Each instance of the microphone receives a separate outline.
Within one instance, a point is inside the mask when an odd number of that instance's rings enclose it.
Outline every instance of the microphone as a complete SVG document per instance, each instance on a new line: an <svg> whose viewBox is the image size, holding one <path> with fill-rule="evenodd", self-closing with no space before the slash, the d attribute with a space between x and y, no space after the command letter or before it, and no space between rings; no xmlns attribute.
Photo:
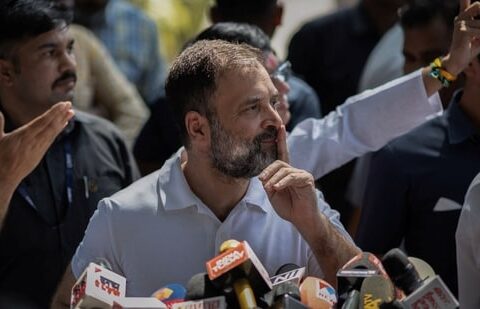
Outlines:
<svg viewBox="0 0 480 309"><path fill-rule="evenodd" d="M72 291L70 303L70 308L78 309L95 308L111 308L113 302L125 296L126 282L126 278L115 273L97 264L92 262L87 267L72 288Z"/></svg>
<svg viewBox="0 0 480 309"><path fill-rule="evenodd" d="M209 277L213 284L228 290L232 287L237 297L238 302L241 308L253 308L257 307L256 300L253 289L262 295L271 289L272 285L267 272L254 253L246 241L241 242L230 240L223 243L220 248L221 254L212 259L206 263L207 272Z"/></svg>
<svg viewBox="0 0 480 309"><path fill-rule="evenodd" d="M409 256L408 259L413 265L414 267L417 271L421 280L424 280L430 277L431 277L435 276L435 272L431 266L426 262L424 260L414 257Z"/></svg>
<svg viewBox="0 0 480 309"><path fill-rule="evenodd" d="M214 286L206 273L198 273L190 278L186 286L186 290L185 301L181 303L177 303L173 305L173 308L178 309L190 309L207 308L212 309L229 307L235 307L236 303L233 293L222 295L223 291Z"/></svg>
<svg viewBox="0 0 480 309"><path fill-rule="evenodd" d="M272 307L277 306L277 307L281 305L281 303L285 302L284 296L289 296L288 302L291 302L290 298L295 299L300 303L300 293L298 285L290 281L286 281L282 283L274 286L273 286L272 290L268 292L261 297L261 301L259 307Z"/></svg>
<svg viewBox="0 0 480 309"><path fill-rule="evenodd" d="M329 283L321 279L316 278L312 277L306 277L300 285L300 291L301 299L302 303L309 307L313 308L324 309L328 309L333 308L337 302L335 290Z"/></svg>
<svg viewBox="0 0 480 309"><path fill-rule="evenodd" d="M381 275L388 279L388 276L381 262L373 253L363 252L356 255L343 266L337 273L337 278L338 306L341 307L347 298L350 291L355 290L359 292L364 279L369 277Z"/></svg>
<svg viewBox="0 0 480 309"><path fill-rule="evenodd" d="M347 298L346 299L341 308L342 309L357 309L359 308L360 300L360 295L359 291L355 290L351 290L348 294Z"/></svg>
<svg viewBox="0 0 480 309"><path fill-rule="evenodd" d="M379 308L382 303L388 303L392 302L395 298L395 293L393 285L390 280L382 276L373 276L364 279L361 287L360 294L360 309Z"/></svg>
<svg viewBox="0 0 480 309"><path fill-rule="evenodd" d="M296 299L290 295L286 294L279 296L274 303L270 308L277 309L306 309L310 308L297 299Z"/></svg>
<svg viewBox="0 0 480 309"><path fill-rule="evenodd" d="M285 264L278 269L276 275L270 278L270 280L273 286L281 284L285 282L292 282L299 286L302 279L305 273L305 267L298 267L297 265L293 264Z"/></svg>
<svg viewBox="0 0 480 309"><path fill-rule="evenodd" d="M406 295L408 295L419 288L422 284L422 281L417 271L412 263L408 259L406 255L398 248L394 248L386 253L383 257L383 264L393 283L398 287L403 290Z"/></svg>
<svg viewBox="0 0 480 309"><path fill-rule="evenodd" d="M275 276L292 271L300 268L301 267L293 263L286 263L279 267L275 273Z"/></svg>
<svg viewBox="0 0 480 309"><path fill-rule="evenodd" d="M422 280L414 266L400 249L396 248L386 253L383 259L383 263L394 284L405 292L407 296L400 302L407 308L425 308L454 309L460 306L458 302L440 277L437 275Z"/></svg>
<svg viewBox="0 0 480 309"><path fill-rule="evenodd" d="M380 304L380 309L405 309L405 307L401 302L397 300L393 300L392 302L388 303L384 303Z"/></svg>
<svg viewBox="0 0 480 309"><path fill-rule="evenodd" d="M223 294L223 291L217 288L211 281L206 273L198 273L190 278L189 282L187 283L186 290L185 300L197 300L219 296Z"/></svg>
<svg viewBox="0 0 480 309"><path fill-rule="evenodd" d="M169 284L162 288L161 288L153 293L152 296L158 300L162 301L168 308L171 308L174 303L183 302L186 296L186 289L181 284L173 283L174 284Z"/></svg>

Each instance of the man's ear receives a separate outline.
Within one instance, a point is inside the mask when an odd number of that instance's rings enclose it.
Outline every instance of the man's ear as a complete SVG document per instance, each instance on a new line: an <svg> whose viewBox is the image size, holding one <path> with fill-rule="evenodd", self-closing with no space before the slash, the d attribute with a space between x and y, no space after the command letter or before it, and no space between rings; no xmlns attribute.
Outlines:
<svg viewBox="0 0 480 309"><path fill-rule="evenodd" d="M207 118L199 113L195 111L189 111L185 116L185 124L188 135L191 143L194 144L209 142L208 141L210 138L209 124Z"/></svg>
<svg viewBox="0 0 480 309"><path fill-rule="evenodd" d="M13 63L9 61L4 59L0 59L0 84L2 84L6 86L10 86L13 84L13 80L14 68Z"/></svg>

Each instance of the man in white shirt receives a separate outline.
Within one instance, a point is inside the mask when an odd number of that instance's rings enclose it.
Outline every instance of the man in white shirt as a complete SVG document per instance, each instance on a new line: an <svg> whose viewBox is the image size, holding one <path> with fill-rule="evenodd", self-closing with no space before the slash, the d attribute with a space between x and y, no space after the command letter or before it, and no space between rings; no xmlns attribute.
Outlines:
<svg viewBox="0 0 480 309"><path fill-rule="evenodd" d="M309 273L322 276L327 280L334 281L336 270L358 251L342 228L335 223L336 217L315 192L312 175L288 165L284 128L274 108L278 99L278 94L261 62L261 55L254 56L249 48L216 41L197 43L185 51L173 65L167 84L167 91L177 111L188 159L179 152L162 169L100 203L72 262L72 270L78 277L88 263L99 257L108 259L114 271L128 276L127 295L148 295L174 277L166 277L162 274L176 273L178 281L183 282L195 273L203 271L204 262L215 255L219 245L224 239L233 238L250 241L254 250L270 272L283 262L295 262L308 268ZM458 19L463 28L458 31L451 54L444 59L445 69L454 74L460 73L470 60L469 56L478 53L471 41L473 31L466 19L470 19L475 11L471 9ZM430 68L425 68L420 74L412 75L394 86L403 90L397 96L414 95L409 99L416 100L433 95L442 85L439 81L429 76ZM359 138L365 132L354 132L348 136L336 135L332 137L333 144L347 140L357 142L352 153L371 147L382 139L382 132L367 134L367 139ZM298 133L292 132L291 140L298 135L298 146L306 150L323 125L307 124ZM359 126L367 120L365 113L344 114L340 112L333 120L341 122L343 117L350 117L349 126ZM365 102L391 99L388 84L371 98L365 93ZM74 280L73 273L67 271L59 297L68 297L69 289ZM406 112L401 106L395 106L398 112ZM327 126L332 119L327 118L323 123ZM407 112L425 109L424 106ZM311 170L322 170L316 165ZM196 221L185 220L192 216ZM425 103L431 111L432 105Z"/></svg>
<svg viewBox="0 0 480 309"><path fill-rule="evenodd" d="M315 189L313 177L305 171L291 167L288 163L285 127L275 108L279 101L279 95L262 63L262 54L258 49L220 41L200 41L185 50L174 63L166 82L166 92L181 127L182 140L185 146L158 171L100 203L98 211L92 218L84 238L72 262L73 273L68 273L69 283L73 283L73 274L78 277L87 265L99 257L109 260L113 271L127 277L127 296L148 296L160 287L171 282L186 283L193 274L204 271L206 261L218 254L220 243L231 238L248 241L271 275L284 263L294 263L307 267L307 272L334 283L336 271L359 251L338 221L338 214L329 208ZM183 150L189 157L182 156Z"/></svg>
<svg viewBox="0 0 480 309"><path fill-rule="evenodd" d="M458 277L458 287L460 306L462 308L480 308L480 295L478 292L478 285L480 282L480 241L479 243L480 227L480 173L473 180L467 192L456 231L456 246Z"/></svg>

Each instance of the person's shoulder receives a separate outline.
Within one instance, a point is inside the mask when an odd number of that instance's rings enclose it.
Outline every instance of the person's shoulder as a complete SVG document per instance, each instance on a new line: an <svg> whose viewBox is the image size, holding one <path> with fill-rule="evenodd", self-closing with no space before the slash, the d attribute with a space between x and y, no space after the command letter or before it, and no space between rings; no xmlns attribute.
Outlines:
<svg viewBox="0 0 480 309"><path fill-rule="evenodd" d="M102 201L110 211L118 214L122 216L143 215L149 215L157 213L158 201L158 196L157 192L159 173L161 171L156 171L146 176L145 176L107 198Z"/></svg>
<svg viewBox="0 0 480 309"><path fill-rule="evenodd" d="M404 166L405 168L414 166L414 163L420 160L423 162L423 158L426 156L430 156L430 150L439 149L444 142L446 137L445 119L441 116L433 118L409 132L391 141L384 147L375 153L374 158L383 162L396 162L395 164L399 166Z"/></svg>
<svg viewBox="0 0 480 309"><path fill-rule="evenodd" d="M341 9L332 13L320 16L313 19L303 25L300 31L309 32L314 32L316 33L325 31L333 26L347 22L349 22L352 16L355 12L356 8L352 7L353 8L347 8ZM328 35L332 35L329 32Z"/></svg>

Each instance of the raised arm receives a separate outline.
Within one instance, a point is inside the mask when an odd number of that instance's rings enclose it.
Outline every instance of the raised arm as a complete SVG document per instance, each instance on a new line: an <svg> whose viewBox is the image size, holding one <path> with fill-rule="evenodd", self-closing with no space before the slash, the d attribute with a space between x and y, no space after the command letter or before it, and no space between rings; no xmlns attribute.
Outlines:
<svg viewBox="0 0 480 309"><path fill-rule="evenodd" d="M270 165L260 174L259 178L262 182L272 205L280 217L291 222L297 229L309 245L328 282L335 283L337 270L360 251L351 240L340 232L321 210L319 206L320 201L316 193L313 176L306 171L294 168L288 164L288 155L285 137L285 130L282 125L277 140L279 159Z"/></svg>
<svg viewBox="0 0 480 309"><path fill-rule="evenodd" d="M437 92L442 86L441 82L429 75L431 68L427 67L374 89L349 98L346 102L322 119L308 119L303 121L294 128L288 138L291 162L292 166L311 172L316 180L351 160L368 152L378 150L391 140L408 132L442 110L441 104ZM469 1L462 1L462 12L455 21L455 28L449 54L443 58L443 67L452 74L456 75L463 71L472 59L480 52L479 41L475 36L480 35L480 21L472 18L479 14L480 2L470 5Z"/></svg>
<svg viewBox="0 0 480 309"><path fill-rule="evenodd" d="M4 118L0 112L0 216L0 230L8 210L8 206L13 194L20 183L38 164L56 137L63 129L74 114L71 109L71 102L61 102L56 104L46 112L23 126L9 133L4 133Z"/></svg>

